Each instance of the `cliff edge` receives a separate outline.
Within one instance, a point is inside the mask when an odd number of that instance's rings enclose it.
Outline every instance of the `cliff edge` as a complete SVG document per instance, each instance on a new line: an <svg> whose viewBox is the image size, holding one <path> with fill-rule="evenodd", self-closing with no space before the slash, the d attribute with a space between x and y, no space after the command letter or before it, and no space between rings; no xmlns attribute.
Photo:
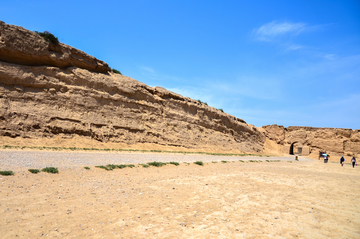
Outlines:
<svg viewBox="0 0 360 239"><path fill-rule="evenodd" d="M0 22L0 144L12 144L22 145L31 143L39 146L58 145L65 145L71 142L75 146L80 142L88 146L92 146L108 144L112 147L136 146L137 148L148 147L152 149L184 149L198 151L225 152L259 152L263 150L266 137L255 127L242 120L199 102L159 87L150 87L129 77L112 73L106 63L62 43L55 45L46 41L39 35L23 28Z"/></svg>

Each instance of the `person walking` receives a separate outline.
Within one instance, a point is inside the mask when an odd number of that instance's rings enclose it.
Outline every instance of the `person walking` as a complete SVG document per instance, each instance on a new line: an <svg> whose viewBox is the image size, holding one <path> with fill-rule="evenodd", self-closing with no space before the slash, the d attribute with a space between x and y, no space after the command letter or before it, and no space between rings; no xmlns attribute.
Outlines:
<svg viewBox="0 0 360 239"><path fill-rule="evenodd" d="M354 169L354 167L356 162L356 159L354 155L351 161L352 161L352 165Z"/></svg>
<svg viewBox="0 0 360 239"><path fill-rule="evenodd" d="M341 167L342 166L343 166L345 160L343 155L340 160Z"/></svg>

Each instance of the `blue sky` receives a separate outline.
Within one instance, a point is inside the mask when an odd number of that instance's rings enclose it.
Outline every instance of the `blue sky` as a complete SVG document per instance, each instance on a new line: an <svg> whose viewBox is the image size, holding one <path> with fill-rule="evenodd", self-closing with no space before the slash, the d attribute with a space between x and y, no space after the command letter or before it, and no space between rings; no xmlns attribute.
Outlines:
<svg viewBox="0 0 360 239"><path fill-rule="evenodd" d="M159 86L194 99L198 99L256 126L275 124L289 126L331 127L360 129L360 0L276 1L261 0L257 1L168 0L96 1L31 1L3 0L0 7L0 20L10 24L22 26L30 30L44 31L48 30L58 37L61 42L75 47L108 63L111 67L119 70L124 74L151 86Z"/></svg>

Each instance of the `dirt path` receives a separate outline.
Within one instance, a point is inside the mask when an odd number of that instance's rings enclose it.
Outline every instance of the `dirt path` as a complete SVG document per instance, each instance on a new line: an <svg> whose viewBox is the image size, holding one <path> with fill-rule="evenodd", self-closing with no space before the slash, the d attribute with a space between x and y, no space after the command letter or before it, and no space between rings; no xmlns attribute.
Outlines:
<svg viewBox="0 0 360 239"><path fill-rule="evenodd" d="M107 171L91 166L90 171L79 167L62 168L59 174L32 174L24 170L17 171L14 176L0 176L0 235L4 238L38 238L42 237L75 238L297 238L360 238L360 169L346 165L342 168L338 164L332 163L325 164L318 161L266 162L264 157L264 162L260 163L235 161L226 163L206 161L203 166L182 163L178 166L168 165L159 168L153 167L145 168L141 167L118 169ZM230 161L228 156L222 160Z"/></svg>

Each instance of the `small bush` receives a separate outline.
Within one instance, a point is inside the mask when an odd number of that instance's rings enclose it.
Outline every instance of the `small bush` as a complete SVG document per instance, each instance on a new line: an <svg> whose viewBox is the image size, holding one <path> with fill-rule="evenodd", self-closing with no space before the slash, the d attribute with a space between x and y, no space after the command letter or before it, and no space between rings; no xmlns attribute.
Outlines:
<svg viewBox="0 0 360 239"><path fill-rule="evenodd" d="M58 38L53 35L53 34L48 31L41 32L35 31L35 33L36 33L42 37L47 41L54 44L59 44L59 42Z"/></svg>
<svg viewBox="0 0 360 239"><path fill-rule="evenodd" d="M148 165L157 167L161 167L167 164L162 162L157 162L156 161L148 163Z"/></svg>
<svg viewBox="0 0 360 239"><path fill-rule="evenodd" d="M44 168L40 171L45 172L55 174L59 173L58 169L54 167L48 167Z"/></svg>
<svg viewBox="0 0 360 239"><path fill-rule="evenodd" d="M180 164L177 162L171 162L168 164L174 164L172 165L178 166Z"/></svg>
<svg viewBox="0 0 360 239"><path fill-rule="evenodd" d="M150 166L146 164L141 164L144 168L148 168Z"/></svg>
<svg viewBox="0 0 360 239"><path fill-rule="evenodd" d="M224 112L223 109L218 109L222 112Z"/></svg>
<svg viewBox="0 0 360 239"><path fill-rule="evenodd" d="M228 163L228 161L220 161L223 163Z"/></svg>
<svg viewBox="0 0 360 239"><path fill-rule="evenodd" d="M217 161L212 161L212 163L217 163Z"/></svg>
<svg viewBox="0 0 360 239"><path fill-rule="evenodd" d="M243 163L245 162L243 160L238 160Z"/></svg>
<svg viewBox="0 0 360 239"><path fill-rule="evenodd" d="M40 172L40 170L38 169L28 169L28 171L34 174L36 174Z"/></svg>
<svg viewBox="0 0 360 239"><path fill-rule="evenodd" d="M90 170L90 167L86 167L88 166L84 167L85 168L83 169Z"/></svg>
<svg viewBox="0 0 360 239"><path fill-rule="evenodd" d="M193 163L201 166L203 166L203 162L201 161L197 161Z"/></svg>
<svg viewBox="0 0 360 239"><path fill-rule="evenodd" d="M122 76L121 72L115 69L112 69L112 72L116 74L121 74Z"/></svg>
<svg viewBox="0 0 360 239"><path fill-rule="evenodd" d="M112 170L118 167L118 166L113 164L109 164L104 167L109 168L107 169Z"/></svg>
<svg viewBox="0 0 360 239"><path fill-rule="evenodd" d="M96 166L94 167L104 169L108 171L112 169L108 169L106 166L100 165L101 166Z"/></svg>
<svg viewBox="0 0 360 239"><path fill-rule="evenodd" d="M0 171L0 175L8 176L13 175L14 175L14 172L12 171Z"/></svg>

